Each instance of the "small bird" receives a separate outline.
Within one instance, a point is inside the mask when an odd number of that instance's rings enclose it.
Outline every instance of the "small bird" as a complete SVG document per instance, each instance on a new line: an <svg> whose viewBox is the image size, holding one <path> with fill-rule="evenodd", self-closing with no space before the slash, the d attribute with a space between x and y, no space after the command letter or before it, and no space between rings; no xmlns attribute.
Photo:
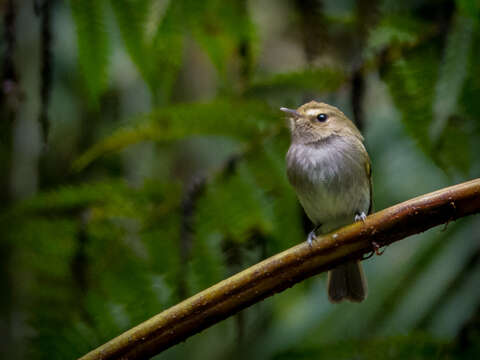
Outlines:
<svg viewBox="0 0 480 360"><path fill-rule="evenodd" d="M315 227L308 236L307 240L310 246L315 239L317 230L324 234L356 221L364 221L372 209L372 192L370 159L363 143L364 139L357 127L336 107L323 103L311 101L295 110L281 107L280 110L288 114L291 134L291 144L286 157L288 178L296 193L303 208ZM360 261L353 261L339 265L328 273L328 298L333 304L346 300L357 302L363 301L367 295L367 284Z"/></svg>

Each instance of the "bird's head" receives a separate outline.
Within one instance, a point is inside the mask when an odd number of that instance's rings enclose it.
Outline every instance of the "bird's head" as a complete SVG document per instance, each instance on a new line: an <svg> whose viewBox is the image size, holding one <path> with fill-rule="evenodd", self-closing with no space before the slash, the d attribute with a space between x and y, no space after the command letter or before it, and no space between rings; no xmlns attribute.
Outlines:
<svg viewBox="0 0 480 360"><path fill-rule="evenodd" d="M332 135L343 136L353 136L363 141L362 135L352 121L347 118L345 114L336 107L328 104L314 101L310 101L295 110L283 107L279 109L284 112L289 116L290 124L290 128L292 135L292 142L303 143L311 143L325 139Z"/></svg>

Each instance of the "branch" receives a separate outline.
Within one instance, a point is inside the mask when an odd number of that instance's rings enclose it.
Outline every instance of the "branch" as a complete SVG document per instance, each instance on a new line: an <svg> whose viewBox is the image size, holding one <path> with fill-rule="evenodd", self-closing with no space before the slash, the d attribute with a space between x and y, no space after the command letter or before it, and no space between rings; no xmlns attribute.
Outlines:
<svg viewBox="0 0 480 360"><path fill-rule="evenodd" d="M321 237L310 247L304 242L257 264L203 291L168 309L113 339L82 357L82 360L105 359L141 359L151 357L251 305L256 303L269 296L282 291L307 278L332 268L338 264L371 252L373 241L384 246L404 238L458 218L480 212L480 178L471 181L439 190L407 201L370 215L364 223L358 222Z"/></svg>

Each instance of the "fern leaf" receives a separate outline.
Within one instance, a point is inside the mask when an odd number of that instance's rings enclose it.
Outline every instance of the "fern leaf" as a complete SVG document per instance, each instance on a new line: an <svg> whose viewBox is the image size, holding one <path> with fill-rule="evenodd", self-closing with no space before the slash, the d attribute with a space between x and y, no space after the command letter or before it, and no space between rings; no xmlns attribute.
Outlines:
<svg viewBox="0 0 480 360"><path fill-rule="evenodd" d="M105 203L115 198L121 197L133 192L123 181L106 181L92 184L82 184L78 186L67 186L58 188L48 192L41 193L34 197L26 200L17 205L14 209L15 213L36 213L58 211L68 212L77 209L82 209L95 204Z"/></svg>
<svg viewBox="0 0 480 360"><path fill-rule="evenodd" d="M267 133L276 126L283 125L279 120L279 113L262 102L252 101L219 100L209 103L180 104L160 109L142 117L135 126L121 129L94 146L81 156L73 165L75 170L80 170L102 155L120 150L128 146L142 141L153 140L159 142L167 142L189 136L198 135L222 135L242 140L251 140L258 136Z"/></svg>
<svg viewBox="0 0 480 360"><path fill-rule="evenodd" d="M151 59L153 88L155 97L154 100L157 105L167 103L171 95L171 91L182 63L185 32L185 22L184 20L186 9L182 1L170 1L163 17L156 31L149 48L149 52Z"/></svg>
<svg viewBox="0 0 480 360"><path fill-rule="evenodd" d="M154 81L151 75L150 57L148 51L145 35L147 22L152 5L152 0L111 0L110 2L114 12L121 35L127 51L131 59L150 88L154 88Z"/></svg>
<svg viewBox="0 0 480 360"><path fill-rule="evenodd" d="M454 23L448 37L444 58L439 70L439 75L436 86L434 108L434 115L435 120L432 125L431 132L433 141L437 140L445 130L449 117L455 113L459 98L468 74L468 62L471 54L474 24L474 20L467 16L463 16L457 12L454 18Z"/></svg>
<svg viewBox="0 0 480 360"><path fill-rule="evenodd" d="M264 192L272 212L272 221L273 225L269 234L269 247L273 252L279 251L305 239L305 234L303 230L301 216L302 212L295 194L287 180L285 169L285 154L288 148L289 140L286 130L283 137L279 135L264 145L261 152L249 157L247 163L250 173L254 175L258 185Z"/></svg>
<svg viewBox="0 0 480 360"><path fill-rule="evenodd" d="M383 18L374 28L369 31L369 35L366 50L368 58L382 50L388 46L397 45L413 45L418 41L421 35L427 33L432 30L432 27L412 17L396 15L388 15Z"/></svg>
<svg viewBox="0 0 480 360"><path fill-rule="evenodd" d="M240 163L234 174L225 174L216 179L215 183L208 187L206 193L198 202L194 228L196 237L192 251L192 260L191 265L193 272L190 276L192 289L198 290L220 280L226 276L225 254L221 253L223 248L227 252L231 249L225 245L228 241L234 246L240 247L245 246L250 237L256 234L266 235L272 233L273 223L273 214L268 197L262 188L258 184L250 170L245 164Z"/></svg>
<svg viewBox="0 0 480 360"><path fill-rule="evenodd" d="M463 119L457 116L452 116L445 120L446 123L441 126L443 126L443 130L440 136L435 139L434 152L434 158L447 173L459 172L467 175L471 167L473 157L472 150L473 134L470 130L469 124Z"/></svg>
<svg viewBox="0 0 480 360"><path fill-rule="evenodd" d="M474 33L473 48L469 61L468 71L469 75L465 83L460 100L460 110L462 115L469 118L474 121L479 118L480 110L480 101L477 100L480 98L480 58L478 55L480 52L480 27L478 24ZM479 135L480 127L477 127L477 136Z"/></svg>
<svg viewBox="0 0 480 360"><path fill-rule="evenodd" d="M437 63L436 60L437 55L435 49L431 47L427 47L395 62L387 72L385 78L395 104L401 113L401 119L407 131L427 155L431 156L430 126L433 120L433 112L432 108L434 96L435 82L438 70L437 66L431 65Z"/></svg>
<svg viewBox="0 0 480 360"><path fill-rule="evenodd" d="M105 0L70 0L70 5L76 28L78 52L78 60L91 105L98 106L100 97L105 91L107 87L110 49L109 39L106 28Z"/></svg>
<svg viewBox="0 0 480 360"><path fill-rule="evenodd" d="M250 47L255 39L255 31L254 26L250 19L246 1L235 1L227 2L219 0L209 0L203 2L204 7L200 17L191 21L192 32L195 38L205 50L216 68L222 80L226 81L228 68L243 43Z"/></svg>
<svg viewBox="0 0 480 360"><path fill-rule="evenodd" d="M318 69L309 69L302 71L277 74L270 77L261 78L253 81L252 85L247 91L248 96L256 96L264 94L270 94L276 92L289 92L308 91L329 92L337 90L347 79L347 75L339 69L323 68Z"/></svg>

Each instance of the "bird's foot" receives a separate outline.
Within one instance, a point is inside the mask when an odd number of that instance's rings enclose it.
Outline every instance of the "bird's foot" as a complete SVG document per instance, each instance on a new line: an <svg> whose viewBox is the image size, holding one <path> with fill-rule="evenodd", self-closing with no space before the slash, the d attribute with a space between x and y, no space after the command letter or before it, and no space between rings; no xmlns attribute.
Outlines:
<svg viewBox="0 0 480 360"><path fill-rule="evenodd" d="M317 239L316 238L315 229L313 230L308 234L307 241L308 245L311 247L313 243L313 240Z"/></svg>
<svg viewBox="0 0 480 360"><path fill-rule="evenodd" d="M313 242L316 238L316 232L320 227L322 225L318 225L308 234L307 241L308 245L311 247L313 244Z"/></svg>
<svg viewBox="0 0 480 360"><path fill-rule="evenodd" d="M356 213L355 215L355 219L354 217L355 222L361 221L364 222L366 221L367 215L366 216L365 212L360 212L362 213Z"/></svg>

